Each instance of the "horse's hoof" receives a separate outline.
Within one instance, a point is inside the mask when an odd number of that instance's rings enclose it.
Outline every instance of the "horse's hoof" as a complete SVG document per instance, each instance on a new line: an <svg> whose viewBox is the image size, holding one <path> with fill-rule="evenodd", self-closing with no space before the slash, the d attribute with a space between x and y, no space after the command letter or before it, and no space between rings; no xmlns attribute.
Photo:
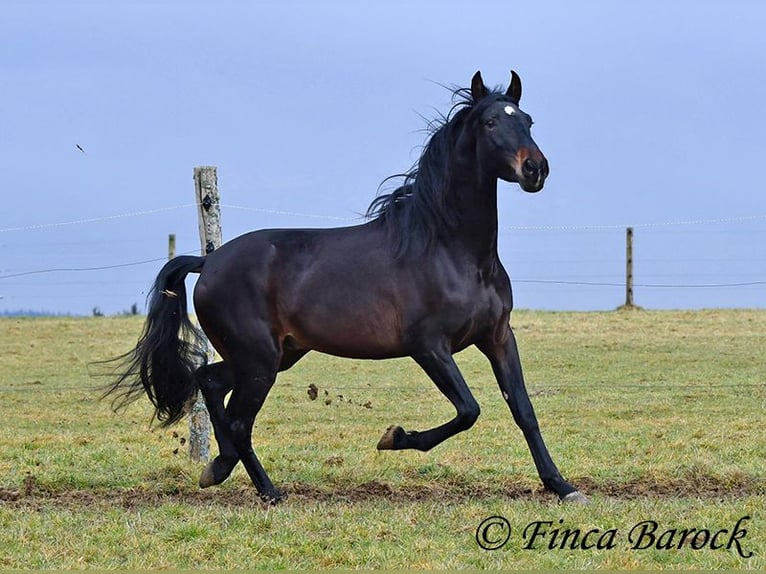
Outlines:
<svg viewBox="0 0 766 574"><path fill-rule="evenodd" d="M273 489L275 490L268 494L260 494L260 497L266 504L273 505L286 501L288 495L277 489Z"/></svg>
<svg viewBox="0 0 766 574"><path fill-rule="evenodd" d="M199 481L199 486L203 489L218 484L218 481L216 481L213 468L214 464L214 461L210 461L203 470L200 476Z"/></svg>
<svg viewBox="0 0 766 574"><path fill-rule="evenodd" d="M564 496L561 500L562 503L571 504L571 503L578 504L589 504L589 499L585 495L578 491L574 491Z"/></svg>
<svg viewBox="0 0 766 574"><path fill-rule="evenodd" d="M395 448L395 442L397 437L405 433L402 427L394 425L391 425L385 432L379 441L377 445L377 450L391 450Z"/></svg>

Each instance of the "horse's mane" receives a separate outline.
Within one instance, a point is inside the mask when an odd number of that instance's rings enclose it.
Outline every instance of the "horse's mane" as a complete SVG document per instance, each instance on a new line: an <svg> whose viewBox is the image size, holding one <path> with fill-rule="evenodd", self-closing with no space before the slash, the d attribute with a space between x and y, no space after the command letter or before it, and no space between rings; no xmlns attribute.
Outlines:
<svg viewBox="0 0 766 574"><path fill-rule="evenodd" d="M453 105L449 112L430 121L427 126L428 137L420 157L408 172L387 177L380 186L394 179L403 179L402 184L392 192L378 195L369 206L366 217L384 223L388 235L393 241L394 251L397 258L411 252L426 253L440 235L449 234L459 223L459 213L455 210L448 210L445 201L445 194L450 175L451 158L458 137L465 125L467 117L473 109L485 106L503 96L502 92L494 91L475 103L468 88L453 88Z"/></svg>

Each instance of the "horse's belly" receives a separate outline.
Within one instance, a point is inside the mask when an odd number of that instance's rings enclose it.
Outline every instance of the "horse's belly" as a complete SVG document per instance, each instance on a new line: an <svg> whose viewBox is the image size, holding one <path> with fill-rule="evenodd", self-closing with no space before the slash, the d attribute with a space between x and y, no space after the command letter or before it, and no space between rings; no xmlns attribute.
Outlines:
<svg viewBox="0 0 766 574"><path fill-rule="evenodd" d="M364 312L352 312L347 309L335 309L331 306L320 306L293 316L288 322L288 333L302 347L333 355L351 358L372 359L396 357L405 355L402 342L402 336L398 316L393 311L385 312L369 309Z"/></svg>
<svg viewBox="0 0 766 574"><path fill-rule="evenodd" d="M341 333L335 332L327 333L298 332L289 334L301 347L336 356L349 358L364 359L381 359L405 356L406 353L400 343L384 336L379 333L368 333L361 329L354 329Z"/></svg>

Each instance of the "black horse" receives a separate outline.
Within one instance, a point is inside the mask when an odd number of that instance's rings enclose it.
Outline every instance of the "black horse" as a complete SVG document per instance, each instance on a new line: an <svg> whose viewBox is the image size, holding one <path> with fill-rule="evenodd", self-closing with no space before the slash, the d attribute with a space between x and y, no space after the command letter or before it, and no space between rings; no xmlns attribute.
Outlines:
<svg viewBox="0 0 766 574"><path fill-rule="evenodd" d="M186 403L200 388L208 407L220 454L203 469L199 483L202 488L223 482L241 460L262 498L274 501L283 498L256 457L251 440L253 424L279 372L291 367L311 350L349 358L376 359L411 356L455 407L454 419L426 431L406 431L398 425L387 429L376 448L428 450L473 425L481 411L453 359L453 354L473 344L489 359L502 394L525 437L543 485L564 500L584 502L588 499L563 479L546 449L523 379L518 350L509 322L512 305L511 283L497 255L497 180L516 182L527 192L541 191L549 171L548 163L530 135L531 118L518 107L522 90L520 77L513 71L507 92L489 90L477 71L469 89L456 89L454 110L435 127L420 158L398 189L375 199L368 211L369 222L358 226L329 229L262 230L242 235L204 257L180 256L164 265L150 293L146 325L135 349L123 356L123 369L107 393L116 393L119 407L145 392L156 408L157 418L168 426L183 417ZM192 298L200 325L223 361L208 365L198 336L187 315L184 279L190 273L200 273Z"/></svg>

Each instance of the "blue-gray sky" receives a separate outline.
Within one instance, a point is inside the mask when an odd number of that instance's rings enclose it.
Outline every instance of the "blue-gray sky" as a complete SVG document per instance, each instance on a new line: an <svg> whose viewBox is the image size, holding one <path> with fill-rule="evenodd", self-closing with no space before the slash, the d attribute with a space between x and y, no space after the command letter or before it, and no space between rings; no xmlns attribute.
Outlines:
<svg viewBox="0 0 766 574"><path fill-rule="evenodd" d="M5 202L0 213L0 312L21 309L90 314L94 307L111 314L143 302L162 261L109 269L24 274L53 269L90 269L165 258L168 233L176 233L179 253L199 250L192 172L195 165L218 166L225 239L259 228L345 225L357 222L386 176L409 169L424 140L424 120L450 108L450 93L441 85L467 85L478 68L489 85L505 84L513 67L525 83L522 107L535 117L534 136L551 163L551 175L542 193L527 196L516 185L500 184L500 254L513 279L516 307L544 309L613 309L624 301L624 225L635 224L635 303L651 308L762 307L766 304L766 205L762 169L766 148L766 5L756 1L534 1L209 2L183 1L104 2L12 0L4 2L0 28L0 171ZM277 214L272 211L329 216L321 218Z"/></svg>

